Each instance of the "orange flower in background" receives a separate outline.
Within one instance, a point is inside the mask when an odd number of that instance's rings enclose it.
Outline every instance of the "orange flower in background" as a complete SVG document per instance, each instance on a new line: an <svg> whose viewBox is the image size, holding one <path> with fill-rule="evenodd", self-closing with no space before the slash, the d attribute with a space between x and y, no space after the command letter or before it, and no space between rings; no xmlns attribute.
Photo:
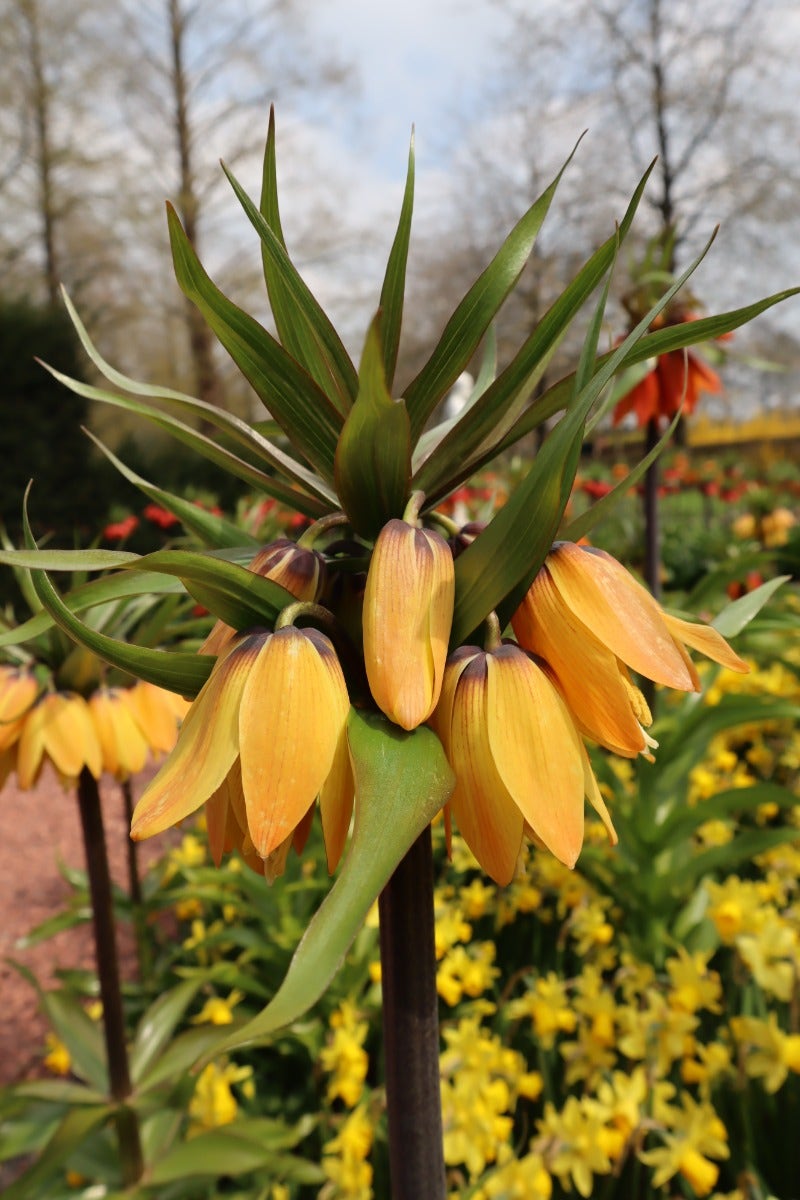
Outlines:
<svg viewBox="0 0 800 1200"><path fill-rule="evenodd" d="M654 368L617 403L613 415L613 425L618 425L630 412L635 414L638 427L644 427L651 421L670 422L682 406L684 415L689 415L694 411L700 395L705 392L717 394L723 390L720 376L699 357L690 351L681 349L668 352L657 357ZM690 315L673 324L682 324L697 318Z"/></svg>

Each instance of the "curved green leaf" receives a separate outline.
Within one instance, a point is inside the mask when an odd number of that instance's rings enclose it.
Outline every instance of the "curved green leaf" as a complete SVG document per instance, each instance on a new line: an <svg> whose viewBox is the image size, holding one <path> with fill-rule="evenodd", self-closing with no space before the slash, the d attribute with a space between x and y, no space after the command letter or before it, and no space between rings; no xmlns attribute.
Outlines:
<svg viewBox="0 0 800 1200"><path fill-rule="evenodd" d="M551 203L559 182L574 154L574 150L554 180L514 227L489 265L480 275L452 314L431 357L404 392L411 421L412 445L416 442L432 412L469 362L488 326L515 285L531 254L537 236Z"/></svg>
<svg viewBox="0 0 800 1200"><path fill-rule="evenodd" d="M791 579L791 575L779 575L727 605L713 620L712 624L723 637L728 638L736 636L752 621L780 587Z"/></svg>
<svg viewBox="0 0 800 1200"><path fill-rule="evenodd" d="M203 983L201 976L182 982L157 998L148 1008L139 1021L129 1058L132 1081L136 1085L151 1066L159 1057L169 1042L178 1024Z"/></svg>
<svg viewBox="0 0 800 1200"><path fill-rule="evenodd" d="M408 849L449 798L454 781L442 747L432 730L424 725L407 734L380 715L352 710L347 728L355 782L355 822L352 841L340 874L303 935L280 989L261 1013L214 1050L216 1054L268 1039L274 1032L300 1017L322 994L336 972L370 908Z"/></svg>
<svg viewBox="0 0 800 1200"><path fill-rule="evenodd" d="M168 206L169 231L176 277L184 293L198 308L206 321L292 443L325 479L332 480L335 448L342 419L325 394L307 373L259 323L225 297L206 273L187 238L175 211Z"/></svg>
<svg viewBox="0 0 800 1200"><path fill-rule="evenodd" d="M243 567L207 553L178 550L162 550L145 556L130 564L131 569L164 573L179 578L192 596L218 617L237 629L245 628L265 623L272 624L282 609L296 602L296 598L273 580L265 578Z"/></svg>
<svg viewBox="0 0 800 1200"><path fill-rule="evenodd" d="M97 549L73 550L28 549L0 550L0 564L25 567L38 570L61 571L90 571L107 570L112 567L127 566L141 557L134 552Z"/></svg>
<svg viewBox="0 0 800 1200"><path fill-rule="evenodd" d="M91 1134L97 1127L105 1123L115 1110L109 1105L72 1108L65 1116L32 1165L3 1191L4 1200L39 1200L47 1194L42 1187L70 1156Z"/></svg>
<svg viewBox="0 0 800 1200"><path fill-rule="evenodd" d="M398 225L388 260L380 297L379 307L382 314L381 331L384 370L388 389L392 388L397 360L403 313L407 263L413 208L415 176L415 161L414 132L412 128L405 187Z"/></svg>
<svg viewBox="0 0 800 1200"><path fill-rule="evenodd" d="M389 519L402 516L409 490L411 453L409 417L404 402L393 400L387 388L383 362L383 350L379 314L370 325L360 364L358 396L342 430L336 454L336 488L343 509L357 533L368 538L375 537Z"/></svg>
<svg viewBox="0 0 800 1200"><path fill-rule="evenodd" d="M447 436L415 474L413 483L435 502L493 458L508 431L515 423L573 320L612 266L619 246L630 229L651 172L652 165L642 177L618 228L588 260L563 292L544 315L508 365L480 398L480 403L461 416ZM570 376L571 384L575 387L575 376ZM563 407L569 398L565 394Z"/></svg>

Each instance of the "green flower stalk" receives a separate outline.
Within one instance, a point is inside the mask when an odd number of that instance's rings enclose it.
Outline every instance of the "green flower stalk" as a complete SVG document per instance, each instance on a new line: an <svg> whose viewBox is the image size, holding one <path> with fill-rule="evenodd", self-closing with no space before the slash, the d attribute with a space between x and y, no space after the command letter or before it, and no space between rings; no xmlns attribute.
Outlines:
<svg viewBox="0 0 800 1200"><path fill-rule="evenodd" d="M111 664L193 698L175 750L133 813L134 836L150 836L205 806L215 858L234 848L271 879L280 875L289 852L300 851L319 801L329 867L339 873L270 1005L242 1029L222 1034L214 1053L257 1042L301 1015L323 992L374 900L380 895L388 1101L394 1198L443 1200L445 1189L436 1051L438 1043L428 826L438 811L457 823L486 870L501 884L511 879L526 837L572 865L582 849L584 800L598 808L614 836L582 743L587 735L626 755L654 750L629 669L648 665L667 686L695 687L686 645L733 663L726 644L689 623L675 623L622 569L573 545L617 498L615 493L566 530L564 516L585 435L611 409L613 376L664 351L720 336L794 293L786 292L728 313L661 330L652 328L697 264L668 286L614 351L597 352L611 272L648 180L642 179L624 216L498 373L491 354L460 417L438 424L432 420L448 391L491 335L492 322L526 267L563 170L522 217L452 314L423 368L401 388L395 385L414 194L413 144L401 211L374 318L357 365L291 261L283 235L278 202L274 123L271 118L258 204L225 172L258 238L277 338L223 294L204 269L172 209L169 233L177 279L282 431L281 444L242 420L182 393L135 382L104 363L67 300L84 346L114 392L56 375L78 394L138 413L312 523L299 544L258 547L227 522L197 510L110 458L150 499L176 514L207 549L118 556L120 593L133 577L176 581L219 622L197 654L133 647L93 628L55 589L47 572L63 565L28 539L33 584L44 608L68 634ZM558 420L517 488L485 527L445 541L437 505L478 471L557 413ZM577 369L533 399L536 386L571 323L592 294L599 293ZM600 688L613 681L617 724L612 729L576 699L574 681L582 669ZM403 1090L404 1056L413 1059L413 1097ZM188 414L216 435L198 434L182 418ZM542 626L543 595L554 617Z"/></svg>

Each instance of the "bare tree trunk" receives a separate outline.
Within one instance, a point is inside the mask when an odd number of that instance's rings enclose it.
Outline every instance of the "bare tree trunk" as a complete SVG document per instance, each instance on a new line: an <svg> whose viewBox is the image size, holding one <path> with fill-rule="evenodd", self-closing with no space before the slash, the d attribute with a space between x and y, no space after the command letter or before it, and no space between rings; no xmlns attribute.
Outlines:
<svg viewBox="0 0 800 1200"><path fill-rule="evenodd" d="M197 249L199 205L193 165L192 133L189 114L187 77L184 58L186 27L186 16L181 0L167 0L168 5L171 60L171 78L174 102L174 130L178 153L180 178L177 208L188 239ZM194 369L196 394L201 400L214 404L220 404L221 394L218 373L214 362L212 334L195 305L187 300L186 307L190 352Z"/></svg>
<svg viewBox="0 0 800 1200"><path fill-rule="evenodd" d="M31 93L36 143L35 161L38 178L42 244L44 255L44 278L48 299L54 307L58 302L60 278L55 239L55 228L56 220L53 187L53 171L54 159L51 140L50 94L44 71L37 4L37 0L27 0L22 9L22 15L28 36L31 73Z"/></svg>

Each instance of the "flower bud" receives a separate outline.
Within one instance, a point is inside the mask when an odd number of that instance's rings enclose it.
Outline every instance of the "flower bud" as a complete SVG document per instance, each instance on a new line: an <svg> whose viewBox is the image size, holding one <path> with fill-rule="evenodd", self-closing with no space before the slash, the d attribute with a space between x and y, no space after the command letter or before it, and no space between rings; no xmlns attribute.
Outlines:
<svg viewBox="0 0 800 1200"><path fill-rule="evenodd" d="M455 588L453 558L446 541L436 532L419 528L394 518L382 529L375 545L367 577L363 613L364 657L369 686L376 704L393 722L410 731L432 714L440 695L453 613Z"/></svg>

